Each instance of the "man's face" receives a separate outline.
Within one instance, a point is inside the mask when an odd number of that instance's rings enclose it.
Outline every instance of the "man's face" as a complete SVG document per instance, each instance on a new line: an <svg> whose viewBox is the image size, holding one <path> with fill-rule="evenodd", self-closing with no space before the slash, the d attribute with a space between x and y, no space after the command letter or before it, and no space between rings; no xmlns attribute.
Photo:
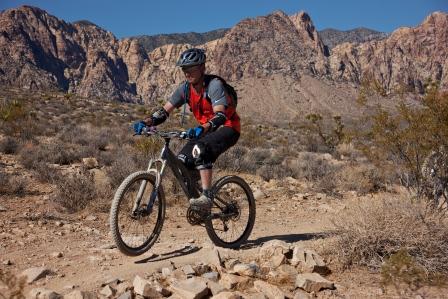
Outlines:
<svg viewBox="0 0 448 299"><path fill-rule="evenodd" d="M199 65L186 67L182 67L182 71L183 71L186 78L189 83L194 84L198 83L201 78L205 72L205 64L203 64Z"/></svg>

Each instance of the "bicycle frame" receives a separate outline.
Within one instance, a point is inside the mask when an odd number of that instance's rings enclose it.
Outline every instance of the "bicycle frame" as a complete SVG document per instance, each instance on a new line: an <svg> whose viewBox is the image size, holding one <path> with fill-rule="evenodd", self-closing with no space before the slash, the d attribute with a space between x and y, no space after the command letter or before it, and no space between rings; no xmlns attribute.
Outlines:
<svg viewBox="0 0 448 299"><path fill-rule="evenodd" d="M195 184L194 178L192 177L191 173L181 161L174 154L169 147L170 138L164 138L165 144L161 151L159 159L150 159L148 166L147 171L153 174L156 179L155 186L150 196L146 209L150 214L159 189L161 185L166 166L170 167L176 179L187 197L187 200L194 197L198 197L200 194L198 189ZM139 206L146 187L147 181L142 181L132 212L135 213ZM160 169L156 167L159 162L161 164Z"/></svg>

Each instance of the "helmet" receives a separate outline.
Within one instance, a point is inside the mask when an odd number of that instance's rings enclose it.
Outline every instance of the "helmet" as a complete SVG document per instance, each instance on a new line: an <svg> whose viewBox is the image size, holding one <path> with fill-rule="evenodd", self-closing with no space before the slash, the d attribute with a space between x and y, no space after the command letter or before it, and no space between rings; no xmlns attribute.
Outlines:
<svg viewBox="0 0 448 299"><path fill-rule="evenodd" d="M184 67L185 66L190 66L199 65L205 63L206 59L205 51L202 49L196 48L192 48L185 51L181 54L179 59L176 64L176 66Z"/></svg>

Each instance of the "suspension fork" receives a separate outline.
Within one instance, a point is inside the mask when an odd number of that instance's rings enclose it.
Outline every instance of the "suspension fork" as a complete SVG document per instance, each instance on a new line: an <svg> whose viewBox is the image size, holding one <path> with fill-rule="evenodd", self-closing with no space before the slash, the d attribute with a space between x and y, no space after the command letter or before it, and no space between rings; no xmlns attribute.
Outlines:
<svg viewBox="0 0 448 299"><path fill-rule="evenodd" d="M159 187L161 184L161 179L165 170L166 166L166 159L151 159L148 165L147 172L151 173L155 176L156 180L154 187L152 191L148 200L148 203L146 207L146 212L150 213L151 211L158 193ZM138 193L137 193L132 211L133 214L135 214L139 207L144 193L147 185L147 181L143 180L140 185ZM160 170L157 167L157 163L161 163Z"/></svg>

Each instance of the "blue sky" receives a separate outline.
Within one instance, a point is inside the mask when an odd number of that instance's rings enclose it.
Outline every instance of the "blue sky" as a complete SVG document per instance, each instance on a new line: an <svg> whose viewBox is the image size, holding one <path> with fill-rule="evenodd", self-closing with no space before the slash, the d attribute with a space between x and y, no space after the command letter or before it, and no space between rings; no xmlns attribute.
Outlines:
<svg viewBox="0 0 448 299"><path fill-rule="evenodd" d="M358 27L365 27L385 32L390 32L401 26L415 26L422 22L427 15L434 11L441 11L448 12L448 0L308 0L304 1L276 0L232 0L220 1L214 0L202 1L182 0L184 1L166 0L155 1L149 0L31 0L26 1L14 0L0 0L0 10L17 7L24 4L36 6L46 10L57 17L69 22L83 19L88 20L112 32L119 38L123 37L146 34L150 35L162 33L203 32L220 28L232 27L244 18L260 16L268 14L275 10L281 10L288 14L292 14L304 10L309 13L317 29L333 28L343 30L352 29Z"/></svg>

